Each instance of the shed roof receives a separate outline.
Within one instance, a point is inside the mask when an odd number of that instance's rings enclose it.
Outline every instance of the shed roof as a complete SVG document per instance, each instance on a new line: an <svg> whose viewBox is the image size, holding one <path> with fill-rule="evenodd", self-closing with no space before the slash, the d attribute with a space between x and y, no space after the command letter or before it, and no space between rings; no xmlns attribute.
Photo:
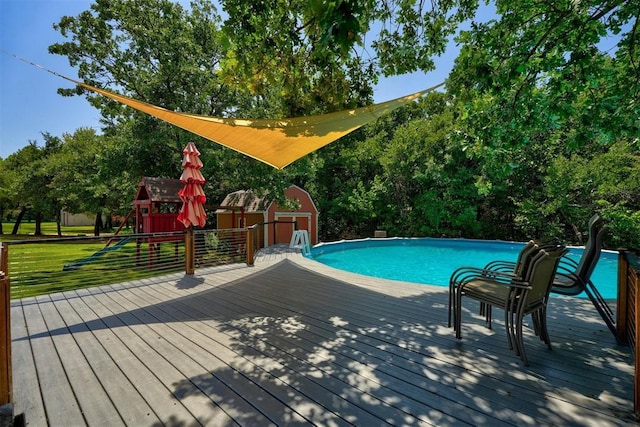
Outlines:
<svg viewBox="0 0 640 427"><path fill-rule="evenodd" d="M183 185L179 179L175 179L152 177L143 177L139 184L139 188L135 200L150 200L153 202L176 203L180 203L182 202L178 195L179 190L181 190Z"/></svg>
<svg viewBox="0 0 640 427"><path fill-rule="evenodd" d="M269 197L257 197L254 192L250 190L240 190L227 194L220 206L239 207L243 207L246 212L259 212L267 210L268 207L272 201ZM216 213L222 213L227 211L226 209L222 208L216 211Z"/></svg>

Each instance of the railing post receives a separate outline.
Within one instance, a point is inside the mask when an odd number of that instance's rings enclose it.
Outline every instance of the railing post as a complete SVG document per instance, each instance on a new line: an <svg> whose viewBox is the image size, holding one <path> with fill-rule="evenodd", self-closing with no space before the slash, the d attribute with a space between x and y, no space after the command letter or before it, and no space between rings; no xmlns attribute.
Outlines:
<svg viewBox="0 0 640 427"><path fill-rule="evenodd" d="M273 222L273 243L274 245L277 244L277 226L278 222L277 220Z"/></svg>
<svg viewBox="0 0 640 427"><path fill-rule="evenodd" d="M189 227L185 232L185 269L187 275L193 275L195 270L195 242L193 228Z"/></svg>
<svg viewBox="0 0 640 427"><path fill-rule="evenodd" d="M618 290L616 316L616 329L618 341L623 344L627 344L629 340L628 332L629 334L627 315L628 317L628 282L629 276L627 256L627 249L620 249L618 257Z"/></svg>
<svg viewBox="0 0 640 427"><path fill-rule="evenodd" d="M8 268L8 245L0 243L0 303L2 306L2 313L0 313L0 406L12 404L12 374L11 351L11 328L10 311L11 307L10 300L10 282Z"/></svg>
<svg viewBox="0 0 640 427"><path fill-rule="evenodd" d="M640 417L640 257L631 251L622 249L619 252L618 290L617 311L617 331L621 342L631 344L634 357L634 377L633 394L634 412L636 416Z"/></svg>
<svg viewBox="0 0 640 427"><path fill-rule="evenodd" d="M635 283L635 299L634 312L635 316L634 327L635 331L634 354L635 365L634 378L634 412L636 416L640 417L640 310L639 312L640 304L640 271L634 269L634 273L633 279Z"/></svg>
<svg viewBox="0 0 640 427"><path fill-rule="evenodd" d="M246 262L248 266L254 265L254 236L256 228L255 225L251 227L247 228L246 237Z"/></svg>
<svg viewBox="0 0 640 427"><path fill-rule="evenodd" d="M633 321L633 327L635 332L634 341L634 359L635 363L634 378L634 412L636 416L640 417L640 265L637 264L640 257L627 252L627 278L634 283L627 283L628 290L632 286L635 297L633 303L633 312L634 320L627 320L628 324ZM629 262L629 256L634 256L633 264Z"/></svg>

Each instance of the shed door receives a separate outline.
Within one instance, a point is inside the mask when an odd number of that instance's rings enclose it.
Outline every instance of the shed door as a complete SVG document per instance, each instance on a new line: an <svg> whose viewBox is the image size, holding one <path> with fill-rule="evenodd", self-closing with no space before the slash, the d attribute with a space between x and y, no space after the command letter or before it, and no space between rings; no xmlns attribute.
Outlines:
<svg viewBox="0 0 640 427"><path fill-rule="evenodd" d="M294 231L294 220L296 224L295 230L307 230L310 234L310 214L306 213L280 213L275 215L275 219L280 222L277 228L275 243L279 243L288 244L290 241Z"/></svg>

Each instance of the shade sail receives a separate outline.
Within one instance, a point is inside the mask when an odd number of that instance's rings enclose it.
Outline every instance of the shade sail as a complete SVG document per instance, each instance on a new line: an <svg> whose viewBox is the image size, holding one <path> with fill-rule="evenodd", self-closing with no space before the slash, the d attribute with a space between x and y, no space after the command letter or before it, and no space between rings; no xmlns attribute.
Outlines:
<svg viewBox="0 0 640 427"><path fill-rule="evenodd" d="M100 94L179 127L207 139L244 154L279 169L283 168L304 156L340 138L383 115L392 111L444 85L442 83L417 93L381 103L355 109L314 116L283 119L244 119L222 118L171 111L161 107L121 95L80 82L18 57L17 58L76 84L84 88Z"/></svg>
<svg viewBox="0 0 640 427"><path fill-rule="evenodd" d="M381 103L355 109L313 116L273 120L267 119L244 119L222 118L184 113L172 111L79 82L75 82L81 86L198 135L244 154L279 169L283 168L310 153L344 136L369 122L406 104L443 85L443 83L417 93Z"/></svg>

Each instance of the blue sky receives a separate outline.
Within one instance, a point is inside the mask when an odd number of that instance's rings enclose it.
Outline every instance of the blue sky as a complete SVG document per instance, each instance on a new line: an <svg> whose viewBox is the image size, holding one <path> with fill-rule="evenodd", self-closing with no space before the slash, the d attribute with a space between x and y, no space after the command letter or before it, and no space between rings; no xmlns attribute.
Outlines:
<svg viewBox="0 0 640 427"><path fill-rule="evenodd" d="M83 127L100 128L100 113L87 102L84 97L62 97L56 92L59 87L70 88L71 84L65 80L18 60L12 56L0 52L0 157L5 158L34 140L40 147L43 143L42 133L49 133L57 137ZM0 0L0 50L16 55L71 78L77 78L77 72L69 66L66 57L48 54L48 45L66 40L52 28L65 15L75 16L87 9L93 2L89 0ZM438 69L427 74L419 73L382 79L375 89L375 102L388 100L413 93L444 81L452 66L457 51L452 44L450 52L438 60Z"/></svg>

